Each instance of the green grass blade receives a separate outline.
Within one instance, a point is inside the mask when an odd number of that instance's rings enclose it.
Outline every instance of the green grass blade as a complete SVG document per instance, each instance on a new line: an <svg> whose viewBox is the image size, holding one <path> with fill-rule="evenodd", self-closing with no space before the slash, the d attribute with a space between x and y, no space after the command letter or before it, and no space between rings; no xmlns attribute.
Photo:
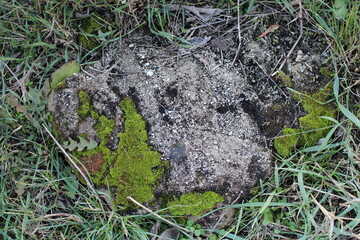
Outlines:
<svg viewBox="0 0 360 240"><path fill-rule="evenodd" d="M337 100L337 103L338 107L343 114L352 122L360 129L360 122L359 118L358 118L351 112L340 103Z"/></svg>

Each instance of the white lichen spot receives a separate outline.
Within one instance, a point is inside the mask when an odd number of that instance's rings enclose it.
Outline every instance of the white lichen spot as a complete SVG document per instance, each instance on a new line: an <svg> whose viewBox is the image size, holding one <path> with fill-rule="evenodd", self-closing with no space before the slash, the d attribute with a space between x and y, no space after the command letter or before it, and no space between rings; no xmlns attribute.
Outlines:
<svg viewBox="0 0 360 240"><path fill-rule="evenodd" d="M145 72L148 77L152 77L154 74L155 73L151 70L148 70Z"/></svg>

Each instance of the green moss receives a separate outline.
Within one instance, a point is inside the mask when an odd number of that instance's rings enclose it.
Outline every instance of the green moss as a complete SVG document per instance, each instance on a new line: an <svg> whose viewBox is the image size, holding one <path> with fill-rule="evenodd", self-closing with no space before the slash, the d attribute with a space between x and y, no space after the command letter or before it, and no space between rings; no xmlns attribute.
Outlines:
<svg viewBox="0 0 360 240"><path fill-rule="evenodd" d="M100 116L97 120L98 120L98 124L95 127L95 129L99 138L100 138L101 142L102 145L106 145L108 142L111 134L115 125L115 121L112 119L108 119L108 118L104 116Z"/></svg>
<svg viewBox="0 0 360 240"><path fill-rule="evenodd" d="M101 24L95 19L97 16L96 14L90 16L83 19L81 23L81 27L83 31L82 35L79 36L79 39L81 46L89 50L93 49L94 48L99 45L99 43L96 37L98 34L98 30L101 29Z"/></svg>
<svg viewBox="0 0 360 240"><path fill-rule="evenodd" d="M54 114L50 114L49 116L49 120L52 125L52 132L56 139L61 139L61 134L57 129L55 126L54 118Z"/></svg>
<svg viewBox="0 0 360 240"><path fill-rule="evenodd" d="M125 119L124 123L125 127L124 132L119 134L119 142L117 150L111 151L107 146L115 125L115 121L104 116L99 115L93 108L90 103L90 98L86 92L80 90L79 95L80 106L78 112L80 119L84 119L89 115L98 122L94 127L100 142L96 148L75 154L84 163L91 175L93 182L98 185L108 185L116 190L115 202L129 208L130 204L126 196L131 196L141 203L147 202L154 197L153 192L164 172L165 162L161 160L161 155L157 151L153 151L151 146L148 145L148 135L146 129L146 123L140 114L137 113L135 106L130 98L126 98L120 102L120 106L124 113ZM93 168L97 166L94 171L90 172L88 168ZM92 161L91 164L86 165L88 161Z"/></svg>
<svg viewBox="0 0 360 240"><path fill-rule="evenodd" d="M105 116L101 116L95 111L91 105L89 96L87 92L83 91L79 91L78 95L80 104L78 111L78 113L80 120L84 120L89 114L93 119L97 120L97 123L94 127L95 130L99 139L99 143L97 147L88 151L76 152L73 153L77 158L81 160L89 172L91 176L92 180L95 184L101 184L105 176L106 170L110 163L114 163L113 162L115 158L114 154L107 146L115 125L115 121L113 119L109 119ZM97 165L91 172L89 169L90 165ZM90 162L87 165L87 160ZM95 158L94 156L100 156Z"/></svg>
<svg viewBox="0 0 360 240"><path fill-rule="evenodd" d="M323 77L327 79L332 79L334 76L335 75L334 72L333 72L327 68L326 67L322 67L321 69L320 67L320 72Z"/></svg>
<svg viewBox="0 0 360 240"><path fill-rule="evenodd" d="M171 214L179 216L185 215L189 215L200 216L206 212L216 207L216 203L223 202L224 198L220 195L214 192L209 191L202 194L198 193L190 193L183 195L177 200L169 202L167 205Z"/></svg>
<svg viewBox="0 0 360 240"><path fill-rule="evenodd" d="M81 121L85 119L88 115L90 113L91 105L89 95L84 91L79 91L78 95L79 99L79 107L78 112L77 112L79 117Z"/></svg>
<svg viewBox="0 0 360 240"><path fill-rule="evenodd" d="M161 159L160 153L152 150L152 147L147 144L148 137L146 129L145 130L146 124L141 115L137 113L135 106L131 99L125 98L120 104L121 108L124 112L125 116L125 132L119 134L119 141L116 160L114 166L110 169L110 173L107 179L110 185L117 186L118 193L116 197L117 203L121 203L128 206L126 196L131 196L141 203L151 200L154 196L153 191L164 172L164 163Z"/></svg>
<svg viewBox="0 0 360 240"><path fill-rule="evenodd" d="M56 85L56 90L60 90L64 89L68 87L67 83L63 82L61 82Z"/></svg>
<svg viewBox="0 0 360 240"><path fill-rule="evenodd" d="M330 129L321 129L332 125L332 121L325 119L319 117L324 116L335 118L336 116L336 107L332 104L321 104L326 102L331 94L331 88L330 84L327 88L321 89L318 93L314 94L310 97L302 96L300 98L303 107L308 113L306 116L299 118L300 128L304 131L310 131L308 132L304 132L302 137L299 142L301 146L307 147L316 144L319 139L325 137L329 130ZM316 130L317 131L311 131Z"/></svg>
<svg viewBox="0 0 360 240"><path fill-rule="evenodd" d="M281 80L281 84L280 85L284 87L292 87L292 80L289 75L285 74L283 71L279 71L276 76L277 79Z"/></svg>
<svg viewBox="0 0 360 240"><path fill-rule="evenodd" d="M277 138L274 141L274 146L278 154L279 154L282 156L290 156L293 150L296 146L299 138L298 132L301 130L297 129L289 128L284 128L282 132L282 133L284 136Z"/></svg>
<svg viewBox="0 0 360 240"><path fill-rule="evenodd" d="M337 117L336 116L336 109L334 105L330 103L325 104L325 103L331 95L331 85L312 95L297 95L293 98L300 100L303 108L308 113L306 116L299 118L300 128L298 129L285 128L283 131L283 137L277 138L274 141L274 146L277 151L281 156L286 157L290 155L294 148L299 147L301 148L315 145L319 139L325 137L329 130L327 127L332 125L332 122L329 120L321 118L321 116L325 116L333 118ZM301 133L297 135L293 135L296 133Z"/></svg>

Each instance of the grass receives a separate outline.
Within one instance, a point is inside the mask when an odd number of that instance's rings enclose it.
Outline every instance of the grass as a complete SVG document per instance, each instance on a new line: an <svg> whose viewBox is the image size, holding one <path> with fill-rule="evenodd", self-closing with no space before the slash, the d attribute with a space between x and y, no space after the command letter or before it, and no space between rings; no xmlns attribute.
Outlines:
<svg viewBox="0 0 360 240"><path fill-rule="evenodd" d="M42 123L50 129L49 116L45 109L49 88L48 81L54 69L75 58L83 65L95 61L102 47L127 35L139 26L148 25L152 32L174 43L181 45L187 44L185 37L189 34L184 27L184 15L175 15L164 6L165 1L153 1L150 9L145 1L124 2L92 0L86 1L18 1L0 0L0 72L1 76L0 119L0 239L149 239L155 234L149 231L158 220L155 215L122 215L99 202L90 189L80 183L65 162L63 156L43 128ZM359 1L326 1L304 0L303 4L306 21L312 22L322 31L333 53L332 58L334 69L334 99L339 111L338 119L329 119L334 122L333 128L319 145L297 150L291 157L284 159L278 156L273 176L253 190L253 197L250 201L229 206L238 210L233 225L226 229L204 229L199 225L189 222L184 225L192 234L182 231L181 239L204 238L209 234L210 239L360 239L360 189L359 128L360 104L357 98L356 68L359 64ZM89 34L79 27L79 22L87 16L87 11L102 11L105 18L99 21L104 30ZM233 13L250 13L257 1L212 1L215 5ZM98 45L92 49L85 49L79 41L80 36L94 39ZM285 6L295 17L297 8L284 0L278 0L270 4ZM161 230L172 226L162 223ZM164 210L157 213L166 217Z"/></svg>

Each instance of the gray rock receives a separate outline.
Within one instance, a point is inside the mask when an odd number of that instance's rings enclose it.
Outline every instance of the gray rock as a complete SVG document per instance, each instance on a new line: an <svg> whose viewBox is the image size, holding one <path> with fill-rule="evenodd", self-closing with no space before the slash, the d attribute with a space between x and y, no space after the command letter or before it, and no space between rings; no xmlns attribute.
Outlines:
<svg viewBox="0 0 360 240"><path fill-rule="evenodd" d="M109 148L115 150L118 140L118 133L123 131L123 114L119 106L120 100L126 96L130 97L135 101L138 110L148 123L149 143L162 154L163 159L169 161L170 166L155 191L155 196L170 194L180 195L191 192L215 191L224 197L224 205L246 197L250 189L258 184L259 180L268 177L272 170L272 160L265 143L267 119L275 119L278 125L271 130L273 135L279 132L284 124L293 120L285 108L280 112L272 111L272 105L284 102L284 98L278 90L258 68L251 76L262 76L261 84L256 84L257 79L248 75L241 67L219 62L216 55L210 49L197 50L196 54L173 51L151 47L152 37L141 34L135 34L123 42L112 44L105 49L102 62L86 68L86 72L80 73L66 81L67 87L53 92L48 108L54 115L54 123L62 135L64 140L70 137L74 138L83 133L96 140L96 133L93 128L94 120L90 118L80 121L77 111L79 106L78 93L80 89L88 92L95 110L99 113L115 120L116 124ZM244 51L242 55L243 63L250 68L254 66L252 59L256 59L257 63L265 69L269 68L273 53L265 46L253 41L245 41ZM289 66L300 64L296 62Z"/></svg>
<svg viewBox="0 0 360 240"><path fill-rule="evenodd" d="M150 143L154 148L162 153L162 159L170 161L170 167L156 190L156 194L183 194L196 191L215 191L224 197L227 204L240 197L245 197L248 190L257 184L260 178L266 178L272 170L271 157L265 146L265 140L252 116L243 109L242 103L245 99L256 98L256 93L247 93L249 89L243 75L234 68L221 66L216 62L214 53L203 50L201 54L208 64L207 66L192 56L176 57L163 50L141 46L134 41L135 48L129 48L128 42L120 45L113 44L106 49L104 62L86 70L96 77L90 76L83 72L67 80L67 87L53 92L49 106L49 110L54 113L56 126L64 138L71 137L75 140L78 135L85 133L96 141L96 133L93 128L95 122L90 117L81 122L76 112L79 106L78 93L80 89L89 92L94 109L101 114L116 120L116 130L111 141L111 149L115 149L118 141L117 134L123 130L122 115L119 103L124 96L129 96L135 101L138 109L148 123ZM150 70L153 74L149 75Z"/></svg>

